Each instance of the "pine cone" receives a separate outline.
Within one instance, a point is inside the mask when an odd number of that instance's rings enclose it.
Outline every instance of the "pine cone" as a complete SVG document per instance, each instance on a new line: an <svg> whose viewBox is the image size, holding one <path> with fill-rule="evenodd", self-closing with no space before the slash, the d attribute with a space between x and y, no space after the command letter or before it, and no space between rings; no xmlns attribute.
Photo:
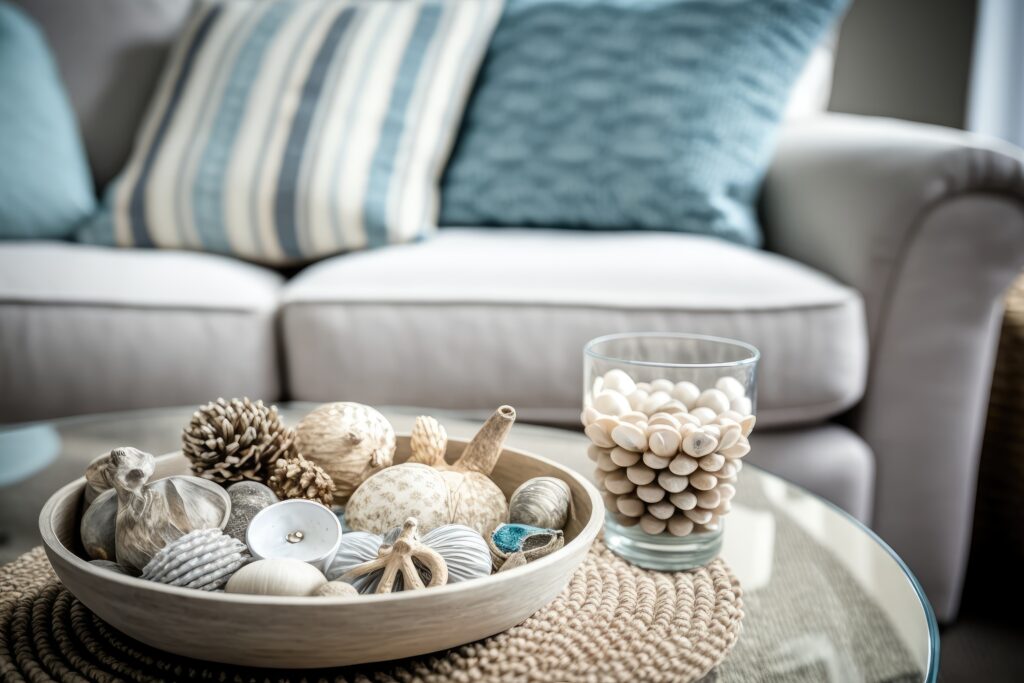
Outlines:
<svg viewBox="0 0 1024 683"><path fill-rule="evenodd" d="M316 501L328 507L332 504L335 488L333 480L320 466L296 453L293 457L277 459L267 483L278 497L283 500L300 498Z"/></svg>
<svg viewBox="0 0 1024 683"><path fill-rule="evenodd" d="M183 453L191 462L192 470L195 475L220 484L248 480L264 482L269 475L274 463L278 458L291 456L294 452L294 430L285 426L281 421L275 406L267 407L260 401L252 402L249 398L227 400L220 399L201 407L193 415L190 423L183 431Z"/></svg>

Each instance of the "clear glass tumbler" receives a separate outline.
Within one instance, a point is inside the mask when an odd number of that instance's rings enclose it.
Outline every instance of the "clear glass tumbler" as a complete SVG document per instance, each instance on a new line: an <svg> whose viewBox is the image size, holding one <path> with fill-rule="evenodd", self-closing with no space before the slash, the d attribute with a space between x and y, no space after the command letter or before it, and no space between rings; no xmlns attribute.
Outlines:
<svg viewBox="0 0 1024 683"><path fill-rule="evenodd" d="M639 566L661 570L683 570L705 565L720 553L724 517L729 511L743 457L750 451L748 439L755 421L757 363L760 355L756 348L742 341L692 334L636 333L604 336L590 341L584 348L584 388L582 422L592 445L589 451L606 506L605 542L612 551Z"/></svg>

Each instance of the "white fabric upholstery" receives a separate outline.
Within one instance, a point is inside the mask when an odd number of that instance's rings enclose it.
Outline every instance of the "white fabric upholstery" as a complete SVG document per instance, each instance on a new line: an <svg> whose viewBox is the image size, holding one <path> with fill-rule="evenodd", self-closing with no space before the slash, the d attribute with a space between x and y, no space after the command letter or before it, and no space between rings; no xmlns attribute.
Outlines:
<svg viewBox="0 0 1024 683"><path fill-rule="evenodd" d="M273 319L282 277L270 271L223 257L180 252L111 249L63 243L24 242L0 244L0 422L122 409L203 402L224 395L249 395L273 401L280 393Z"/></svg>
<svg viewBox="0 0 1024 683"><path fill-rule="evenodd" d="M797 263L775 255L700 236L633 232L611 233L536 230L446 229L429 242L331 259L306 269L285 286L283 323L290 396L300 400L352 399L374 404L412 404L458 409L483 409L510 402L528 419L571 423L579 418L582 346L588 339L610 332L654 330L683 331L737 337L754 343L764 352L759 387L759 418L763 425L786 425L823 419L850 407L863 393L867 351L861 302L857 293Z"/></svg>
<svg viewBox="0 0 1024 683"><path fill-rule="evenodd" d="M849 422L876 453L878 472L874 515L875 529L905 559L921 581L941 621L955 618L970 544L978 462L1003 294L1024 263L1024 152L1010 145L949 129L867 117L829 115L785 131L764 188L765 227L769 247L835 276L864 294L872 347L869 385L863 401Z"/></svg>

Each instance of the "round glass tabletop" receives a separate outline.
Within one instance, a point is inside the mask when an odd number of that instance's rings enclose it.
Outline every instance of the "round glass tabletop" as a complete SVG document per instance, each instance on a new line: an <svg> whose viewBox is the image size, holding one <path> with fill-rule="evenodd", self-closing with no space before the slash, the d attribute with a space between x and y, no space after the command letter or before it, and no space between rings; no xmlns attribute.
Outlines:
<svg viewBox="0 0 1024 683"><path fill-rule="evenodd" d="M735 681L933 681L937 679L939 638L936 621L919 583L899 557L867 528L838 508L798 487L751 465L741 473L733 509L726 521L723 556L740 580L744 590L745 615L743 632L732 653L708 679L724 683ZM0 429L0 562L6 562L40 543L36 519L45 501L58 487L79 476L92 458L117 446L130 445L158 454L179 449L181 429L189 420L193 408L170 408L61 419ZM588 440L581 433L517 423L508 441L514 447L532 451L593 477L594 464L587 455ZM382 409L399 432L409 432L416 415L429 412L442 420L452 437L471 438L481 422L447 412L409 408ZM285 421L293 424L312 408L311 404L285 404L280 407Z"/></svg>

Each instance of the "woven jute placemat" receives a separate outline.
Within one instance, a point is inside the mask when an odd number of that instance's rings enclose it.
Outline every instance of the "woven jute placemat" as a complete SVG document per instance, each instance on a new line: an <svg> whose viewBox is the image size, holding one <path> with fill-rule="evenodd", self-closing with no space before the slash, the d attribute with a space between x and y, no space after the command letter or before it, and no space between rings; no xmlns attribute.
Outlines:
<svg viewBox="0 0 1024 683"><path fill-rule="evenodd" d="M194 680L233 681L533 681L581 682L690 681L699 679L721 662L737 640L743 615L740 584L725 563L718 559L706 568L690 572L662 573L639 569L614 556L599 540L560 596L552 604L507 632L445 652L365 667L294 671L251 669L188 659L157 650L131 639L105 624L67 591L53 573L41 547L0 568L0 678L5 681L171 681Z"/></svg>

